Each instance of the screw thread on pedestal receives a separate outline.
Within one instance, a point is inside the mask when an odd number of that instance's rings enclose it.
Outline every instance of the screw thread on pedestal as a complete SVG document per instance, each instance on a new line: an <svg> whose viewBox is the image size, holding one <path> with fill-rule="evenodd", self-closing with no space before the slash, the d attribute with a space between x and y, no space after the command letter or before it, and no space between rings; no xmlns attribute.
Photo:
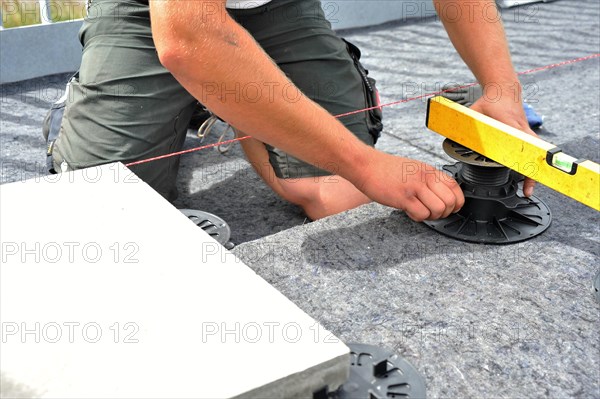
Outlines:
<svg viewBox="0 0 600 399"><path fill-rule="evenodd" d="M469 183L477 185L496 186L500 186L508 182L510 175L510 169L506 168L499 168L495 167L493 168L462 163L460 174L463 179Z"/></svg>

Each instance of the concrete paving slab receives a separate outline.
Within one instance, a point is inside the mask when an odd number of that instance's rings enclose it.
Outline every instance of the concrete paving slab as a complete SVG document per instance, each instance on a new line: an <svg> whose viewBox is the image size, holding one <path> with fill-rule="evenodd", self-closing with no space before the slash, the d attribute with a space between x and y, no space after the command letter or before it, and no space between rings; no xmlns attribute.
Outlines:
<svg viewBox="0 0 600 399"><path fill-rule="evenodd" d="M328 387L333 391L348 378L350 350L341 342L189 220L120 163L55 176L52 180L31 180L4 185L0 190L1 247L0 289L2 397L31 396L47 398L251 398L311 397L313 392ZM49 213L32 211L45 196L60 199Z"/></svg>

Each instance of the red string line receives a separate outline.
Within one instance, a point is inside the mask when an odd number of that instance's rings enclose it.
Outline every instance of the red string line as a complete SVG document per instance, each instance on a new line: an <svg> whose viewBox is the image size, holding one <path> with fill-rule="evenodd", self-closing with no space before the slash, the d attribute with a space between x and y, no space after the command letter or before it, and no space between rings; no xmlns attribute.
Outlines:
<svg viewBox="0 0 600 399"><path fill-rule="evenodd" d="M375 109L379 109L412 101L442 94L443 93L450 92L474 86L479 83L476 82L435 92L428 93L417 96L375 106L339 114L333 117L339 118ZM154 157L125 164L128 167L189 153L241 141L252 137L248 135L242 137L211 144L180 151ZM551 64L519 72L516 74L519 76L559 67L595 58L600 57L600 53L597 53L561 62Z"/></svg>
<svg viewBox="0 0 600 399"><path fill-rule="evenodd" d="M128 167L149 162L166 158L170 157L184 154L201 150L217 146L229 144L235 142L241 141L245 139L252 137L250 136L245 136L237 138L216 143L206 145L176 152L154 157L125 164Z"/></svg>

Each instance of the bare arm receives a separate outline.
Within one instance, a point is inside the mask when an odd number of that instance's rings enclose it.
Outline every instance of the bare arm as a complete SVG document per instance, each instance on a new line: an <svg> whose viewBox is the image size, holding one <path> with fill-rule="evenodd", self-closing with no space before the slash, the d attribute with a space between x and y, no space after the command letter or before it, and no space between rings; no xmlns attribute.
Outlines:
<svg viewBox="0 0 600 399"><path fill-rule="evenodd" d="M339 163L340 169L351 175L354 168L347 165L365 161L370 148L346 131L345 127L318 105L301 94L257 44L252 37L227 14L224 1L182 0L151 0L152 31L161 62L193 96L200 100L206 107L237 128L261 140L314 164L324 165L333 160ZM243 90L252 90L252 102L246 100ZM356 181L359 176L350 176ZM257 89L262 90L255 95ZM329 131L326 135L321 131Z"/></svg>
<svg viewBox="0 0 600 399"><path fill-rule="evenodd" d="M422 163L381 153L364 144L324 109L300 93L246 31L229 17L225 9L225 0L150 0L150 8L153 37L161 62L189 92L214 112L240 130L317 166L335 165L337 173L351 182L374 201L405 210L412 219L439 218L459 209L464 201L461 191L454 181ZM260 89L260 94L251 101L236 97L234 91L250 86Z"/></svg>
<svg viewBox="0 0 600 399"><path fill-rule="evenodd" d="M522 92L520 83L513 67L504 29L494 0L434 0L434 4L451 41L480 84L484 89L484 96L473 105L473 109L530 134L536 135L529 127L522 105ZM530 196L533 192L534 181L527 178L524 189L525 195ZM461 9L460 13L456 12L457 6Z"/></svg>
<svg viewBox="0 0 600 399"><path fill-rule="evenodd" d="M519 81L516 75L512 64L503 26L494 0L434 0L434 5L450 39L460 55L482 85L497 84L510 87L514 90L518 85ZM461 11L457 14L457 6Z"/></svg>

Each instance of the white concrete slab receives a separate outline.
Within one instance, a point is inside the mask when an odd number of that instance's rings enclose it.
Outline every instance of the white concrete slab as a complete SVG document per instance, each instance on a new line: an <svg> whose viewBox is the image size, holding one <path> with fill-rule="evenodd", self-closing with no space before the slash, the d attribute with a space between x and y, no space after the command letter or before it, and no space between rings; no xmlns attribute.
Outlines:
<svg viewBox="0 0 600 399"><path fill-rule="evenodd" d="M1 244L0 295L2 397L85 398L147 398L296 397L305 396L327 384L334 387L343 382L348 374L348 348L190 221L121 164L112 164L47 178L0 185L0 226Z"/></svg>

